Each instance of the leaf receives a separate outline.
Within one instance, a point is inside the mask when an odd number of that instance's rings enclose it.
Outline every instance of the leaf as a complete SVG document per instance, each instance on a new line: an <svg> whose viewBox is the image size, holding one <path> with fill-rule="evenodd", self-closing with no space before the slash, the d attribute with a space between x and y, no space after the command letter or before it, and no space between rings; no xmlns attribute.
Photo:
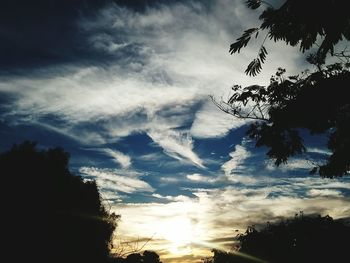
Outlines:
<svg viewBox="0 0 350 263"><path fill-rule="evenodd" d="M259 31L257 31L255 35L255 38L257 38L259 34Z"/></svg>
<svg viewBox="0 0 350 263"><path fill-rule="evenodd" d="M251 38L252 34L259 31L259 28L250 28L252 29L245 30L243 34L240 38L238 38L236 42L231 44L230 47L230 51L229 49L230 54L236 53L237 52L239 53L241 49L241 48L246 47Z"/></svg>
<svg viewBox="0 0 350 263"><path fill-rule="evenodd" d="M263 63L264 63L266 59L267 52L264 46L261 46L260 50L259 51L258 56L262 64Z"/></svg>
<svg viewBox="0 0 350 263"><path fill-rule="evenodd" d="M299 79L299 75L294 75L292 76L288 76L289 79L294 81L298 81Z"/></svg>
<svg viewBox="0 0 350 263"><path fill-rule="evenodd" d="M232 95L228 101L228 104L233 104L236 100L237 96L236 92L234 95Z"/></svg>
<svg viewBox="0 0 350 263"><path fill-rule="evenodd" d="M318 167L313 167L312 170L309 171L310 176L311 175L313 175L318 171Z"/></svg>
<svg viewBox="0 0 350 263"><path fill-rule="evenodd" d="M261 46L260 50L259 50L257 58L252 61L248 66L245 72L247 75L251 76L255 76L260 73L260 72L262 68L262 63L264 63L266 59L267 52L265 47L263 46Z"/></svg>
<svg viewBox="0 0 350 263"><path fill-rule="evenodd" d="M248 0L247 2L246 0L247 7L253 9L253 10L259 8L261 4L262 1L260 0Z"/></svg>
<svg viewBox="0 0 350 263"><path fill-rule="evenodd" d="M260 72L262 68L260 60L257 58L255 59L250 63L245 71L246 74L250 76L255 76L260 73Z"/></svg>

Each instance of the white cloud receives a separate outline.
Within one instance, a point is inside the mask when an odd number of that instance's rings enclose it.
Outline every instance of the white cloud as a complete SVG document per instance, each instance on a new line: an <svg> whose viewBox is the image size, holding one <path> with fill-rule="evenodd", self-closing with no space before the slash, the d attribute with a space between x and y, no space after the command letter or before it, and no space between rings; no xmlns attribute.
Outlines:
<svg viewBox="0 0 350 263"><path fill-rule="evenodd" d="M189 174L185 177L191 181L193 181L201 183L214 183L218 181L218 178L215 177L211 178L213 177L204 176L200 174L196 173L192 174Z"/></svg>
<svg viewBox="0 0 350 263"><path fill-rule="evenodd" d="M221 168L224 172L227 177L228 177L233 174L234 174L235 170L239 168L239 167L243 162L244 160L250 156L250 152L247 151L245 147L240 145L236 145L235 148L235 150L229 154L231 158L231 159L222 165Z"/></svg>
<svg viewBox="0 0 350 263"><path fill-rule="evenodd" d="M182 202L189 201L192 199L187 196L182 195L174 196L165 196L158 194L152 194L153 197L160 199L165 199L171 201L179 202L180 201Z"/></svg>
<svg viewBox="0 0 350 263"><path fill-rule="evenodd" d="M321 148L309 147L308 149L307 147L307 152L310 153L316 153L324 155L328 155L327 156L331 154L331 151L328 149Z"/></svg>
<svg viewBox="0 0 350 263"><path fill-rule="evenodd" d="M205 177L197 173L193 173L195 174L190 174L185 177L188 179L194 181L203 181L201 180L205 179Z"/></svg>
<svg viewBox="0 0 350 263"><path fill-rule="evenodd" d="M242 126L248 122L246 121L237 119L230 115L223 112L216 107L211 100L207 100L204 104L201 109L196 112L195 117L190 130L191 134L196 138L205 138L222 137L226 135L232 128L238 128Z"/></svg>
<svg viewBox="0 0 350 263"><path fill-rule="evenodd" d="M269 160L264 163L266 164L265 166L268 171L277 171L286 173L291 171L301 169L310 170L315 166L311 161L304 159L294 158L290 158L287 163L281 164L280 166L276 166L273 161Z"/></svg>
<svg viewBox="0 0 350 263"><path fill-rule="evenodd" d="M249 26L257 21L256 17L244 7L244 3L233 5L231 1L219 0L210 4L210 9L198 3L172 3L171 6L159 5L148 9L144 12L134 12L133 10L112 5L103 10L94 20L83 20L79 23L90 37L91 46L115 55L115 62L102 67L94 66L80 66L64 65L45 69L38 74L4 79L0 85L0 91L11 94L15 101L8 108L8 114L15 116L19 122L22 116L31 116L29 122L36 121L64 131L64 133L93 144L100 144L131 133L145 131L151 128L166 131L161 127L153 127L161 124L152 120L163 110L167 108L176 116L176 107L190 108L207 98L209 94L220 95L225 93L233 83L243 84L268 83L268 79L278 66L284 65L288 68L296 69L298 65L298 50L278 44L274 45L274 52L270 52L268 61L264 66L264 73L255 78L246 77L243 72L249 60L256 56L257 48L248 46L245 51L232 57L228 53L229 44L242 33L238 25ZM195 137L204 138L222 136L226 134L230 128L236 128L242 124L220 112L207 101L204 106L196 113L194 122L191 115L182 115L182 121L193 122L190 133ZM57 124L47 123L41 118L47 115L55 115L65 122L62 128ZM80 126L77 132L74 128L81 124L98 122L100 129L92 131ZM168 126L174 126L173 121L164 119ZM143 120L133 118L141 114L145 116ZM176 128L183 126L177 121ZM284 56L275 55L282 51Z"/></svg>
<svg viewBox="0 0 350 263"><path fill-rule="evenodd" d="M181 160L188 160L197 166L201 168L205 168L202 160L198 157L196 153L193 152L193 145L192 140L189 134L186 134L179 132L171 130L163 131L155 130L151 130L147 133L151 139L161 147L162 147L165 153L174 158Z"/></svg>
<svg viewBox="0 0 350 263"><path fill-rule="evenodd" d="M322 196L328 197L327 196L341 197L343 196L341 192L341 191L330 189L312 189L308 191L308 195L313 197Z"/></svg>
<svg viewBox="0 0 350 263"><path fill-rule="evenodd" d="M160 177L159 179L161 183L166 184L175 183L179 183L177 182L181 181L181 179L177 177Z"/></svg>
<svg viewBox="0 0 350 263"><path fill-rule="evenodd" d="M104 152L114 158L117 163L120 164L123 168L127 168L130 167L131 163L131 159L130 156L126 155L119 151L110 149L103 149Z"/></svg>
<svg viewBox="0 0 350 263"><path fill-rule="evenodd" d="M212 248L216 248L229 250L231 244L219 241L217 239L229 238L236 234L233 230L237 229L244 233L247 226L255 224L264 224L268 221L272 222L283 217L292 217L301 211L307 214L319 213L323 215L328 214L334 218L348 217L350 210L350 199L338 196L334 193L326 195L310 195L303 197L288 196L270 197L269 193L278 190L284 190L283 186L272 189L266 186L261 188L247 189L242 189L235 187L226 187L222 189L199 189L192 192L196 197L192 198L181 196L164 196L157 194L153 194L154 197L171 201L165 204L155 203L117 204L114 208L117 213L122 215L122 220L119 227L119 236L138 237L153 237L156 242L150 241L146 249L153 249L163 251L163 260L167 258L174 248L174 242L168 233L172 233L171 229L175 227L179 234L186 230L177 225L183 222L187 222L192 230L191 235L183 234L188 238L192 237L192 242L187 241L186 251L199 259L208 254Z"/></svg>
<svg viewBox="0 0 350 263"><path fill-rule="evenodd" d="M82 174L94 178L102 191L102 193L107 192L113 191L126 193L145 192L153 192L154 190L148 183L140 179L141 175L138 173L132 171L128 171L122 170L121 171L114 169L106 169L91 167L81 167L78 171Z"/></svg>

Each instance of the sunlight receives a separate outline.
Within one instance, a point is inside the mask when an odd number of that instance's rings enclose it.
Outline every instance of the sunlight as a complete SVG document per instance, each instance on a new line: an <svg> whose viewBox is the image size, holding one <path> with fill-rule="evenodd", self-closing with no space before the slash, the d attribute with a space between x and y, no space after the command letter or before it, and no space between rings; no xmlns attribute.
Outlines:
<svg viewBox="0 0 350 263"><path fill-rule="evenodd" d="M158 231L159 235L166 240L169 241L170 245L169 251L173 254L187 254L191 251L190 244L195 241L194 227L191 223L189 219L184 217L183 218L179 217L181 218L176 218L168 220L163 223L159 226Z"/></svg>

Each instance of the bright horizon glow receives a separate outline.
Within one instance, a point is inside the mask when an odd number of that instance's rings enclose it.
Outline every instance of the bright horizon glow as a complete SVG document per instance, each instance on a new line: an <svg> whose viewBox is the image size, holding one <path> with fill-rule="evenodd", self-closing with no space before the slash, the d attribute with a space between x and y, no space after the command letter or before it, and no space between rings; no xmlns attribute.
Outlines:
<svg viewBox="0 0 350 263"><path fill-rule="evenodd" d="M189 219L185 217L179 217L177 218L171 219L163 223L158 226L158 231L159 235L169 242L170 242L170 247L169 251L174 255L183 255L190 254L191 250L189 246L191 243L196 241L196 236L194 230L194 225L192 225Z"/></svg>
<svg viewBox="0 0 350 263"><path fill-rule="evenodd" d="M178 201L171 201L167 203L150 203L114 204L113 211L122 216L117 228L115 244L117 246L118 238L126 240L135 240L143 250L153 250L159 253L163 262L170 263L189 263L200 262L201 258L212 255L211 251L213 248L228 251L232 249L233 238L238 233L243 233L248 225L258 222L271 222L271 218L292 217L296 212L303 211L313 213L330 214L334 218L344 217L347 213L347 205L350 199L319 195L306 198L286 197L268 198L268 193L277 190L272 186L264 186L254 190L239 189L231 187L209 191L200 190L194 193L196 197ZM303 183L316 185L320 178L313 183L306 179ZM299 181L299 186L303 182Z"/></svg>

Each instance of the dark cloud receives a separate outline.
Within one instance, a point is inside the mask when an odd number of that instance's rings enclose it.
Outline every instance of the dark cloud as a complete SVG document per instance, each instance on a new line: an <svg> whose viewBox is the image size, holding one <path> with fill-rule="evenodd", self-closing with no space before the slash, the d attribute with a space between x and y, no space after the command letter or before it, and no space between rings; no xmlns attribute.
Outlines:
<svg viewBox="0 0 350 263"><path fill-rule="evenodd" d="M88 41L90 32L86 31L79 26L80 19L92 19L97 15L100 10L108 5L114 4L132 9L138 12L144 11L147 7L162 4L169 4L175 2L168 0L56 0L36 0L32 1L24 0L7 0L1 1L0 8L0 74L5 75L15 71L20 72L35 68L42 68L49 65L54 65L64 63L78 63L83 64L108 63L109 59L114 58L111 54L92 48Z"/></svg>
<svg viewBox="0 0 350 263"><path fill-rule="evenodd" d="M84 41L84 32L79 31L77 21L84 16L92 16L109 1L105 0L38 0L34 1L8 0L1 3L0 11L0 33L1 37L0 48L0 71L33 67L70 61L78 58L88 58L88 51Z"/></svg>
<svg viewBox="0 0 350 263"><path fill-rule="evenodd" d="M99 10L112 2L120 3L127 6L137 8L147 4L148 1L123 1L101 0L37 0L33 1L21 0L5 0L0 7L0 72L4 74L14 70L18 71L36 67L43 67L49 65L70 62L90 63L98 59L108 60L108 55L91 49L87 42L87 33L79 27L78 21L83 18L91 18L98 13Z"/></svg>

